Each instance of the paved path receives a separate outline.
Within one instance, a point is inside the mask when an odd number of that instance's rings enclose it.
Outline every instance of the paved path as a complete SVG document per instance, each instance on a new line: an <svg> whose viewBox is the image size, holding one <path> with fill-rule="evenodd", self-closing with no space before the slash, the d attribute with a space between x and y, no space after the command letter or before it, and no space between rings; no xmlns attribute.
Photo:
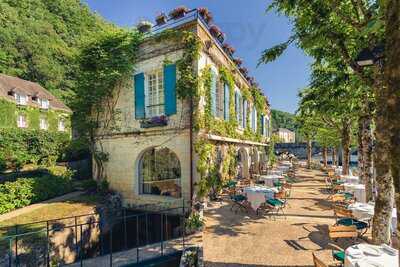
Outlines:
<svg viewBox="0 0 400 267"><path fill-rule="evenodd" d="M300 169L297 174L299 181L292 187L292 195L289 201L290 206L285 209L286 217L280 216L275 220L267 216L259 216L242 212L236 214L231 211L229 203L215 203L205 212L206 222L206 228L203 236L204 256L205 266L313 266L312 257L312 251L328 262L332 262L331 250L340 247L344 248L351 244L345 240L334 243L327 237L327 227L335 222L330 204L326 200L327 196L324 192L324 179L321 172Z"/></svg>
<svg viewBox="0 0 400 267"><path fill-rule="evenodd" d="M0 222L6 220L28 213L45 206L49 204L49 203L53 203L60 202L72 199L77 197L83 194L85 192L83 191L76 191L51 199L38 203L27 206L10 212L0 215Z"/></svg>

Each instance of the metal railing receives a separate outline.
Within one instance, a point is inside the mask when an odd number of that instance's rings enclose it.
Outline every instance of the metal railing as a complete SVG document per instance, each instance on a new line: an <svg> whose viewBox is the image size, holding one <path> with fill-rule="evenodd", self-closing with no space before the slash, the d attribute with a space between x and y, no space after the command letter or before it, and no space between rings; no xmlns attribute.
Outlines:
<svg viewBox="0 0 400 267"><path fill-rule="evenodd" d="M138 263L148 257L141 252L143 248L154 245L158 246L158 256L163 256L165 252L165 243L172 240L183 248L185 247L185 205L183 201L181 206L172 208L162 209L156 212L150 211L134 211L126 209L122 209L107 215L99 213L94 213L20 225L0 229L5 230L10 234L0 240L0 265L12 267L29 266L85 266L86 261L92 265L101 260L105 267L104 262L108 261L108 266L113 266L115 254L122 255L126 252L125 263ZM69 252L69 258L65 256L65 252ZM40 224L39 228L34 226Z"/></svg>

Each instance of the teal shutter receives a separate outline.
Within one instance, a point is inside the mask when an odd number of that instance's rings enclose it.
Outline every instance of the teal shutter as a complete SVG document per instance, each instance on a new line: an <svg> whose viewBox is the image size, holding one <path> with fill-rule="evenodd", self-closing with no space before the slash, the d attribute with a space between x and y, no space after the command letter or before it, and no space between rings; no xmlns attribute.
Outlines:
<svg viewBox="0 0 400 267"><path fill-rule="evenodd" d="M144 83L144 73L140 73L135 75L134 76L134 83L135 101L134 99L135 105L135 118L137 119L141 119L145 118L145 102Z"/></svg>
<svg viewBox="0 0 400 267"><path fill-rule="evenodd" d="M216 99L217 81L217 75L215 71L211 69L211 114L214 116L216 116Z"/></svg>
<svg viewBox="0 0 400 267"><path fill-rule="evenodd" d="M248 109L247 104L247 100L244 100L243 105L243 128L246 128L247 126L247 111Z"/></svg>
<svg viewBox="0 0 400 267"><path fill-rule="evenodd" d="M230 100L230 89L228 85L226 84L224 84L224 118L225 120L229 120L229 116L230 116L229 112Z"/></svg>
<svg viewBox="0 0 400 267"><path fill-rule="evenodd" d="M239 123L239 94L236 90L235 92L235 109L236 119Z"/></svg>
<svg viewBox="0 0 400 267"><path fill-rule="evenodd" d="M164 68L164 87L165 115L169 116L177 113L176 102L176 66L175 64L171 64L169 65L165 65Z"/></svg>
<svg viewBox="0 0 400 267"><path fill-rule="evenodd" d="M261 114L260 118L261 116L260 121L261 133L264 137L265 133L264 122L264 115Z"/></svg>

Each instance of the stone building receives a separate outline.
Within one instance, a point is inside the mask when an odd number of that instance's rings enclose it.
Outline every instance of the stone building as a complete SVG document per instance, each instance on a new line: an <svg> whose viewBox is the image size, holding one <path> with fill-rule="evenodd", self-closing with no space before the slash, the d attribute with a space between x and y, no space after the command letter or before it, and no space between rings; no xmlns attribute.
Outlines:
<svg viewBox="0 0 400 267"><path fill-rule="evenodd" d="M15 128L39 130L54 132L70 132L71 128L70 117L72 112L67 106L48 91L38 84L33 82L10 76L4 74L0 74L0 128Z"/></svg>
<svg viewBox="0 0 400 267"><path fill-rule="evenodd" d="M295 143L295 132L292 131L288 129L284 128L280 128L274 133L276 133L281 143Z"/></svg>
<svg viewBox="0 0 400 267"><path fill-rule="evenodd" d="M139 48L138 58L132 78L131 86L122 88L118 93L116 108L121 118L118 129L103 135L99 140L99 146L108 155L108 159L104 164L104 174L112 189L122 194L124 206L132 207L145 204L178 205L184 200L189 201L197 196L203 180L212 173L212 166L216 166L216 172L220 174L219 179L249 177L252 172L256 172L266 161L266 150L270 134L270 108L266 97L261 93L253 79L247 76L247 71L233 58L231 50L221 42L215 27L208 25L197 10L191 10L179 18L169 19L166 23L153 27ZM229 175L221 174L226 171L222 162L226 161L229 153L234 164ZM187 68L192 75L188 75Z"/></svg>

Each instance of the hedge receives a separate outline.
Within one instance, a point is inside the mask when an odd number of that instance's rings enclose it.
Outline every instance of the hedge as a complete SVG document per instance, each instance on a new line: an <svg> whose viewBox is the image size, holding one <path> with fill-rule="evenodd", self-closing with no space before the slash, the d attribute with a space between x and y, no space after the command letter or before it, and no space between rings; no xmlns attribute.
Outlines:
<svg viewBox="0 0 400 267"><path fill-rule="evenodd" d="M66 149L70 143L70 137L68 133L42 131L25 129L0 129L0 172L8 169L19 170L25 165L30 163L44 165L48 166L54 164L57 159L62 157Z"/></svg>
<svg viewBox="0 0 400 267"><path fill-rule="evenodd" d="M50 174L42 175L44 176L25 178L19 178L14 182L5 182L4 184L0 184L0 214L1 214L42 201L71 192L73 189L71 181L71 174L69 173L63 176L57 176Z"/></svg>

